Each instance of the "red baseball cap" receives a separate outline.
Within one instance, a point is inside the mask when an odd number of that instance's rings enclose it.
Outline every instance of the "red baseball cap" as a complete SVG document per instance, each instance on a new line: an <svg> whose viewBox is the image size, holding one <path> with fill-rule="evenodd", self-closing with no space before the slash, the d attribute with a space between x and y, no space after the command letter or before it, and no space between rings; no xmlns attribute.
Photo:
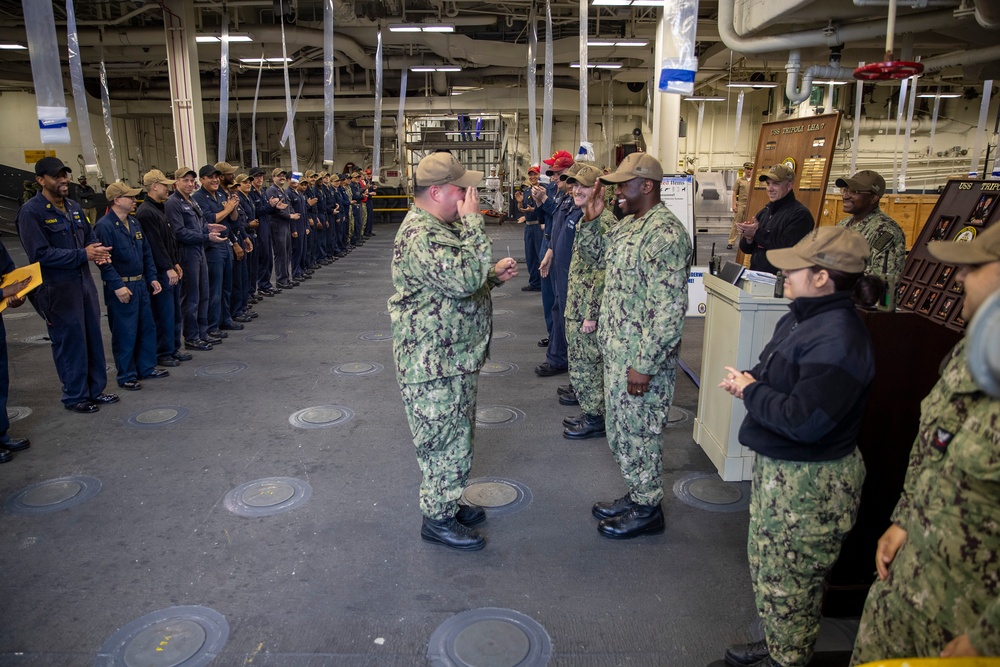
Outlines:
<svg viewBox="0 0 1000 667"><path fill-rule="evenodd" d="M537 174L541 172L540 171L538 165L532 165L527 171L529 174L533 172Z"/></svg>
<svg viewBox="0 0 1000 667"><path fill-rule="evenodd" d="M555 152L551 158L543 160L544 163L556 169L565 169L573 163L573 156L568 152L564 150L560 150Z"/></svg>

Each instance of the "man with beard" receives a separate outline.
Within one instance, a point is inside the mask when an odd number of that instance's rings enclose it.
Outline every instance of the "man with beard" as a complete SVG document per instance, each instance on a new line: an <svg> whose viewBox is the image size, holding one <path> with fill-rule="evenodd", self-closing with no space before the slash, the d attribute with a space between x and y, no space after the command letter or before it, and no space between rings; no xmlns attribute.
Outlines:
<svg viewBox="0 0 1000 667"><path fill-rule="evenodd" d="M89 261L104 263L110 261L110 249L100 244L78 203L68 198L68 182L70 170L56 157L44 157L35 164L36 181L41 190L19 209L16 220L18 232L30 263L37 262L41 265L43 283L31 296L32 304L46 322L56 369L62 383L62 401L66 409L81 413L95 413L100 405L118 402L118 395L104 393L107 377L97 292L90 272Z"/></svg>
<svg viewBox="0 0 1000 667"><path fill-rule="evenodd" d="M835 183L841 190L844 211L851 215L841 220L836 224L859 231L867 240L871 249L871 255L865 273L897 278L902 274L906 256L906 243L905 234L897 223L880 209L879 203L886 189L885 179L875 171L863 170L848 178L838 178Z"/></svg>
<svg viewBox="0 0 1000 667"><path fill-rule="evenodd" d="M617 500L595 503L591 513L600 520L598 532L615 540L664 531L661 433L666 421L674 390L677 361L687 304L687 288L692 252L690 237L681 222L660 202L661 164L647 153L631 153L613 174L601 177L603 183L615 183L619 204L626 217L607 234L605 289L597 330L604 363L606 425L608 442L630 491Z"/></svg>

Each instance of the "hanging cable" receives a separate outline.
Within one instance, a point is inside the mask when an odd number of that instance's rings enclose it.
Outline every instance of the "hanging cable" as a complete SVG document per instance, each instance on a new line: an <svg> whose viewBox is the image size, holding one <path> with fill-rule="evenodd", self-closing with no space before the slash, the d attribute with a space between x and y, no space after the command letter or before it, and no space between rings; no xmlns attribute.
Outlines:
<svg viewBox="0 0 1000 667"><path fill-rule="evenodd" d="M229 119L229 16L224 6L222 18L220 70L219 130L218 147L218 157L217 162L226 162Z"/></svg>
<svg viewBox="0 0 1000 667"><path fill-rule="evenodd" d="M99 176L100 172L92 132L86 92L83 79L82 66L73 0L66 0L67 26L67 37L70 71L75 110L77 114L82 153L84 162L83 169L84 174L95 174Z"/></svg>
<svg viewBox="0 0 1000 667"><path fill-rule="evenodd" d="M533 3L529 11L528 42L528 56L526 80L528 100L529 146L530 151L529 160L531 165L540 164L537 123L536 84L537 50L538 34L536 9Z"/></svg>
<svg viewBox="0 0 1000 667"><path fill-rule="evenodd" d="M333 0L324 0L324 130L323 161L324 165L333 167L334 161L335 142L334 121L334 104L335 100L334 79L335 64L334 41L334 13Z"/></svg>
<svg viewBox="0 0 1000 667"><path fill-rule="evenodd" d="M373 153L372 172L372 182L378 182L381 165L381 131L383 71L383 54L382 29L380 25L377 32L376 65L375 99L374 120Z"/></svg>

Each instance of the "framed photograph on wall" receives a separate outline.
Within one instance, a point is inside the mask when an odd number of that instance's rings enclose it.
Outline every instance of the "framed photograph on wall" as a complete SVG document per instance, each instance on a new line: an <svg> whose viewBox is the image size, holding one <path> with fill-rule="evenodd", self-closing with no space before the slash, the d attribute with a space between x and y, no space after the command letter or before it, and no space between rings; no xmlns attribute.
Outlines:
<svg viewBox="0 0 1000 667"><path fill-rule="evenodd" d="M949 233L959 218L959 216L946 216L942 215L939 218L934 231L929 240L944 240L948 238Z"/></svg>
<svg viewBox="0 0 1000 667"><path fill-rule="evenodd" d="M917 303L924 291L924 289L916 285L909 294L904 304L905 307L911 309L916 309Z"/></svg>
<svg viewBox="0 0 1000 667"><path fill-rule="evenodd" d="M894 303L899 304L903 302L903 298L910 283L904 282L900 282L896 288L895 298Z"/></svg>
<svg viewBox="0 0 1000 667"><path fill-rule="evenodd" d="M919 310L919 313L930 314L938 298L939 294L938 292L928 291Z"/></svg>
<svg viewBox="0 0 1000 667"><path fill-rule="evenodd" d="M951 314L952 309L959 297L949 296L945 296L935 316L943 320L947 320Z"/></svg>
<svg viewBox="0 0 1000 667"><path fill-rule="evenodd" d="M954 271L954 267L950 265L945 265L938 274L937 278L932 285L937 288L943 289L946 287L947 283Z"/></svg>
<svg viewBox="0 0 1000 667"><path fill-rule="evenodd" d="M977 226L981 226L985 225L992 215L998 201L1000 201L1000 192L990 192L986 193L982 193L976 203L969 217L968 224Z"/></svg>

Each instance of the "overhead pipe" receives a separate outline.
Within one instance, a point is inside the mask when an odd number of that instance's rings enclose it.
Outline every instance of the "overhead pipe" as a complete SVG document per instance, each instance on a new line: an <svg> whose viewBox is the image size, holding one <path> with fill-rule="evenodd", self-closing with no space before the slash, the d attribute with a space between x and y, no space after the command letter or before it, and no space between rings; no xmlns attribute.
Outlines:
<svg viewBox="0 0 1000 667"><path fill-rule="evenodd" d="M735 0L719 0L718 26L721 39L726 46L737 53L755 54L824 46L836 46L851 42L886 37L887 25L885 20L867 21L836 26L831 24L825 28L802 31L782 35L747 37L735 32L734 11ZM964 17L956 17L954 12L949 9L899 17L896 22L896 33L902 33L929 30L941 30L957 26L964 21Z"/></svg>
<svg viewBox="0 0 1000 667"><path fill-rule="evenodd" d="M827 78L835 80L853 80L853 69L841 67L832 63L840 62L831 58L830 66L811 66L804 71L800 87L798 81L798 74L801 69L801 55L798 49L789 52L789 59L785 67L787 75L785 94L793 105L798 105L808 99L811 93L813 80L817 78Z"/></svg>

